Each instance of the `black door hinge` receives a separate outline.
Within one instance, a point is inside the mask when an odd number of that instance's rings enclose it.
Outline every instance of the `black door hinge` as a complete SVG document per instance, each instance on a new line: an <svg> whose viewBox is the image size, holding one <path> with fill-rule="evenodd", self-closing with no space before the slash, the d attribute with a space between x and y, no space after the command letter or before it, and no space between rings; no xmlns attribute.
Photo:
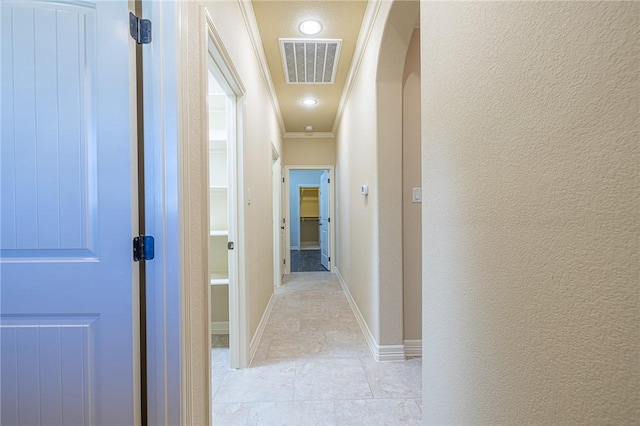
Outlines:
<svg viewBox="0 0 640 426"><path fill-rule="evenodd" d="M331 262L331 257L328 257L328 262Z"/></svg>
<svg viewBox="0 0 640 426"><path fill-rule="evenodd" d="M141 235L133 238L133 258L134 262L150 260L154 259L154 236Z"/></svg>
<svg viewBox="0 0 640 426"><path fill-rule="evenodd" d="M329 217L328 220L329 224L331 221L331 219Z"/></svg>
<svg viewBox="0 0 640 426"><path fill-rule="evenodd" d="M329 177L328 182L329 184L331 181Z"/></svg>
<svg viewBox="0 0 640 426"><path fill-rule="evenodd" d="M285 178L283 176L282 178L282 182L284 183L285 182Z"/></svg>
<svg viewBox="0 0 640 426"><path fill-rule="evenodd" d="M147 19L142 19L130 12L129 16L130 20L129 24L131 37L135 40L137 44L149 44L152 40L151 21Z"/></svg>

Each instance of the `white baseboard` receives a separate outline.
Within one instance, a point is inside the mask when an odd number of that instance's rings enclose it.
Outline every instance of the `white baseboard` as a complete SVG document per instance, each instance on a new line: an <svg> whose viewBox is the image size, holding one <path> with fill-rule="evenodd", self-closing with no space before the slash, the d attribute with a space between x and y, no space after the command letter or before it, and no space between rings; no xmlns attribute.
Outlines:
<svg viewBox="0 0 640 426"><path fill-rule="evenodd" d="M422 357L422 339L417 339L415 340L404 340L404 353L406 357Z"/></svg>
<svg viewBox="0 0 640 426"><path fill-rule="evenodd" d="M221 335L224 334L229 334L229 322L227 321L225 322L211 322L211 326L210 330L211 334Z"/></svg>
<svg viewBox="0 0 640 426"><path fill-rule="evenodd" d="M267 324L272 311L273 307L275 303L275 294L272 293L270 299L259 323L255 333L250 343L250 348L249 361L248 365L250 365L254 357Z"/></svg>
<svg viewBox="0 0 640 426"><path fill-rule="evenodd" d="M338 278L350 306L363 333L374 358L378 361L388 361L405 360L404 347L403 345L379 345L376 341L360 311L347 286L340 272L337 267L333 267Z"/></svg>

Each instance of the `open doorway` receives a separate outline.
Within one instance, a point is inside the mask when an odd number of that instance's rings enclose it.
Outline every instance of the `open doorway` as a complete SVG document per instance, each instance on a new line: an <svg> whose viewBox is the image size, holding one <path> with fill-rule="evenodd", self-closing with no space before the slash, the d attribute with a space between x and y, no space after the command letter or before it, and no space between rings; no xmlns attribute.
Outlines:
<svg viewBox="0 0 640 426"><path fill-rule="evenodd" d="M243 343L246 339L242 332L242 319L241 284L239 271L240 257L236 245L239 233L238 206L238 169L240 165L237 156L239 142L237 135L239 116L238 100L240 92L236 81L230 77L225 63L221 58L213 40L209 37L207 65L208 177L208 196L209 226L208 249L208 271L210 330L214 358L216 353L216 348L220 348L226 360L228 352L228 368L241 368L246 366L247 353Z"/></svg>
<svg viewBox="0 0 640 426"><path fill-rule="evenodd" d="M331 271L332 224L331 219L332 196L331 183L332 169L322 167L301 169L292 167L287 169L288 174L286 199L288 203L287 213L289 226L287 235L289 260L289 272Z"/></svg>

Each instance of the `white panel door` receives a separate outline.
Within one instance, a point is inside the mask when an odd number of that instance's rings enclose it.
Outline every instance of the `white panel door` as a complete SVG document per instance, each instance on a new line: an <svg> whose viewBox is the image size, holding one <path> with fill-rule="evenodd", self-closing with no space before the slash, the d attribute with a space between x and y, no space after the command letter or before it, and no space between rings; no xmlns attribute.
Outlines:
<svg viewBox="0 0 640 426"><path fill-rule="evenodd" d="M321 263L323 267L330 271L331 270L330 261L330 254L329 231L330 227L329 208L329 171L325 171L321 176L320 186L319 203L320 214L319 221L319 234L321 254Z"/></svg>
<svg viewBox="0 0 640 426"><path fill-rule="evenodd" d="M288 258L287 254L286 245L286 233L285 235L286 221L284 216L286 209L286 203L285 196L286 192L284 176L284 168L280 166L280 214L279 218L280 228L280 258L283 260L280 265L280 276L283 277L286 271L286 259Z"/></svg>
<svg viewBox="0 0 640 426"><path fill-rule="evenodd" d="M131 67L127 1L2 1L1 53L2 99L0 162L1 187L0 250L1 425L131 425L137 422L135 412L138 375L134 359L137 346L133 309L137 304L137 270L132 261L132 245L135 189L132 168Z"/></svg>

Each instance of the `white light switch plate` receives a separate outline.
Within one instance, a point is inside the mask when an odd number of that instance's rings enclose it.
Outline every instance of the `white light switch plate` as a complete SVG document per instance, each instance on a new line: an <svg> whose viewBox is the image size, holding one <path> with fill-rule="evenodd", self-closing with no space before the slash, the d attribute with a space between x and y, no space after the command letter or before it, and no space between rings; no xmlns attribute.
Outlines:
<svg viewBox="0 0 640 426"><path fill-rule="evenodd" d="M415 203L421 203L422 199L421 190L422 189L418 187L416 188L412 188L412 202Z"/></svg>

